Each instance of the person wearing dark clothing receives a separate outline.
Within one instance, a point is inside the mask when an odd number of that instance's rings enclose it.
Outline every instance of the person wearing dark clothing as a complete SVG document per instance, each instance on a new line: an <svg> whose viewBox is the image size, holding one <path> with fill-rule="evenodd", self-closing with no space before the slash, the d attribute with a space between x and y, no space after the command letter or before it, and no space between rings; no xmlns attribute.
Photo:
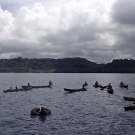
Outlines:
<svg viewBox="0 0 135 135"><path fill-rule="evenodd" d="M18 90L18 87L16 85L16 90Z"/></svg>
<svg viewBox="0 0 135 135"><path fill-rule="evenodd" d="M120 85L120 86L124 86L124 84L121 80Z"/></svg>
<svg viewBox="0 0 135 135"><path fill-rule="evenodd" d="M49 86L52 86L54 84L50 81L52 80L49 81Z"/></svg>
<svg viewBox="0 0 135 135"><path fill-rule="evenodd" d="M86 88L84 87L88 85L86 81L85 82L83 85L83 88Z"/></svg>
<svg viewBox="0 0 135 135"><path fill-rule="evenodd" d="M107 89L112 89L111 83L110 82L107 86Z"/></svg>
<svg viewBox="0 0 135 135"><path fill-rule="evenodd" d="M87 86L88 85L86 81L85 81L84 85Z"/></svg>
<svg viewBox="0 0 135 135"><path fill-rule="evenodd" d="M42 106L39 111L39 115L46 115L46 112Z"/></svg>
<svg viewBox="0 0 135 135"><path fill-rule="evenodd" d="M95 83L95 86L98 86L99 85L97 80Z"/></svg>

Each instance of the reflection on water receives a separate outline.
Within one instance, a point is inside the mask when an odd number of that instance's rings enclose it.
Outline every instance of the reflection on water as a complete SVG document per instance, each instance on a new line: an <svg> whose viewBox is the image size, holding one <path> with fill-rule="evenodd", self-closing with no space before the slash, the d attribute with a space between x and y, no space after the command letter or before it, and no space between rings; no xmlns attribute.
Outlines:
<svg viewBox="0 0 135 135"><path fill-rule="evenodd" d="M62 135L66 134L75 135L104 135L125 134L132 135L134 132L134 119L135 111L125 111L123 107L133 102L125 101L122 96L135 96L135 74L71 74L58 74L50 73L52 74L42 73L6 73L8 74L1 73L0 76L0 108L1 112L0 119L0 127L1 135L8 135L6 134L15 135L27 134L30 135L40 134L49 135ZM24 91L8 93L3 93L3 90L7 89L11 87L21 87L21 85L26 85L29 83L32 85L48 85L50 79L53 83L53 87L49 88L33 89L29 91ZM52 114L48 116L44 117L31 117L30 113L31 109L37 107L41 107L41 106L45 107L51 110ZM93 84L97 81L104 86L111 82L114 90L114 94L108 94L106 90L100 90L100 88L94 88ZM71 93L65 92L63 88L76 89L80 88L86 80L88 84L87 91L81 92ZM119 83L122 81L130 87L127 89L123 89L119 87Z"/></svg>
<svg viewBox="0 0 135 135"><path fill-rule="evenodd" d="M45 122L46 118L47 117L39 117L39 119L43 122Z"/></svg>

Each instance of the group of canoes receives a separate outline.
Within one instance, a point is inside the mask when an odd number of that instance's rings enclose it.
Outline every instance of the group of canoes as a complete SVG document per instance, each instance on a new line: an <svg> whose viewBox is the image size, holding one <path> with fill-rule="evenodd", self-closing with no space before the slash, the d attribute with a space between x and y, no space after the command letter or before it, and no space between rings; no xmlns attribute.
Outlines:
<svg viewBox="0 0 135 135"><path fill-rule="evenodd" d="M102 90L106 88L107 88L107 92L111 94L113 94L114 89L113 91L112 87L110 82L108 85L104 86L98 84L98 82L97 80L94 86L93 84L93 87L97 88L101 88L99 89ZM124 99L130 101L134 101L133 103L128 105L124 107L126 111L127 110L134 110L135 109L135 98L133 97L129 97L123 96ZM121 81L119 86L122 88L128 88L128 85L126 85L122 82Z"/></svg>
<svg viewBox="0 0 135 135"><path fill-rule="evenodd" d="M107 92L111 94L115 93L114 92L114 88L113 90L111 83L107 84L109 85L103 86L102 85L97 82L99 81L96 81L94 85L92 86L96 88L100 88L100 90L108 89L107 90ZM122 82L121 81L119 86L122 88L128 88L128 85L126 85Z"/></svg>
<svg viewBox="0 0 135 135"><path fill-rule="evenodd" d="M133 97L129 97L123 96L124 99L128 101L132 101L134 102L124 107L126 111L127 110L131 110L135 109L135 98Z"/></svg>
<svg viewBox="0 0 135 135"><path fill-rule="evenodd" d="M15 92L22 91L26 91L30 90L34 88L52 88L50 87L54 84L50 81L49 80L49 85L41 86L33 86L28 83L28 85L22 86L21 87L23 88L17 88L17 87L14 89L12 89L12 87L9 88L11 89L3 90L4 93L9 92ZM114 92L114 91L110 82L108 85L104 86L103 87L100 83L100 86L97 80L94 85L93 86L93 87L98 88L100 88L100 90L108 89L107 90L108 93L113 94ZM50 110L45 109L47 108L43 109L42 107L42 110L39 108L35 108L31 110L31 115L38 115L36 114L41 115L44 111L44 113L47 112L46 114L50 114L51 113ZM74 92L87 91L87 88L84 87L89 85L87 83L85 80L85 82L82 86L82 88L76 89L71 89L65 88L63 89L67 92ZM135 98L131 97L122 97L126 100L130 101L134 101L133 103L129 105L124 107L126 111L127 110L130 110L135 109ZM122 88L128 88L128 85L126 85L122 82L121 81L119 86ZM38 112L40 112L41 110L41 113Z"/></svg>
<svg viewBox="0 0 135 135"><path fill-rule="evenodd" d="M112 87L111 83L107 84L109 85L103 86L102 85L97 82L99 81L96 81L94 85L92 86L96 88L100 88L100 90L108 89L107 90L107 92L111 94L115 93L114 92L113 88ZM84 91L88 90L84 87L89 85L86 83L88 82L85 82L82 87L83 88L75 89L64 88L65 91L70 92L75 92ZM128 85L125 85L122 81L119 86L122 88L128 88Z"/></svg>
<svg viewBox="0 0 135 135"><path fill-rule="evenodd" d="M102 90L106 88L107 88L107 92L111 94L113 94L114 91L111 85L111 83L109 83L109 84L105 86L99 85L97 81L96 81L95 85L92 85L96 88L102 88L99 90ZM126 111L127 110L131 110L135 109L135 99L134 97L129 97L123 96L124 99L130 101L134 101L133 103L128 105L124 107ZM128 85L126 85L122 82L121 81L119 86L122 88L128 88Z"/></svg>
<svg viewBox="0 0 135 135"><path fill-rule="evenodd" d="M11 86L10 89L4 90L3 91L4 93L11 92L25 91L32 90L30 89L37 88L51 88L51 87L53 84L50 79L49 84L50 85L40 86L31 86L28 82L28 85L22 86L21 87L23 88L19 88L16 86L13 90Z"/></svg>
<svg viewBox="0 0 135 135"><path fill-rule="evenodd" d="M100 88L100 90L108 89L107 90L107 91L109 94L113 94L114 92L114 91L110 82L108 85L104 86L103 87L100 83L100 86L97 80L95 83L96 84L92 86L96 88Z"/></svg>
<svg viewBox="0 0 135 135"><path fill-rule="evenodd" d="M108 89L107 90L107 91L109 94L113 94L114 92L113 88L112 87L111 83L107 84L109 85L103 86L101 84L99 85L97 80L94 85L92 86L96 88L100 88L100 90ZM126 111L127 110L135 109L135 102L135 98L129 97L123 97L125 100L134 101L134 103L133 103L129 105L124 107ZM79 89L70 89L64 88L65 91L70 92L75 92L84 91L88 90L84 87L89 85L85 82L83 85L83 87ZM122 88L128 88L128 85L126 85L122 82L121 81L119 86Z"/></svg>

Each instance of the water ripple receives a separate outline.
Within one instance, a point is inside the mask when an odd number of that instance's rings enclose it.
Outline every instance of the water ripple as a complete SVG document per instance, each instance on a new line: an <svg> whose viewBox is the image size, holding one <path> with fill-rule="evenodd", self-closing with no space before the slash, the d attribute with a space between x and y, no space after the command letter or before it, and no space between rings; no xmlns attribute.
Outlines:
<svg viewBox="0 0 135 135"><path fill-rule="evenodd" d="M134 126L135 124L134 119L135 111L124 112L124 106L130 103L124 100L122 96L135 94L134 90L135 86L133 80L135 80L135 75L126 74L126 78L124 78L125 74L37 74L32 73L28 74L16 74L12 73L10 74L0 74L0 79L2 80L0 83L1 88L0 93L0 108L1 112L0 119L0 127L1 135L8 135L6 134L15 135L65 135L104 135L120 135L125 134L132 135L134 132ZM50 89L46 88L37 89L33 89L32 91L23 92L7 93L3 93L2 89L7 89L11 86L13 87L17 86L26 85L28 82L33 85L43 85L47 84L49 80L52 80L54 87ZM37 116L33 117L30 116L30 112L33 108L43 106L51 110L52 114L43 118ZM111 82L114 87L114 94L108 94L106 90L95 89L92 84L97 80L102 84L106 84ZM69 93L65 92L63 88L80 88L85 80L89 84L87 91L83 92L73 93ZM121 79L129 85L129 89L120 89L118 84Z"/></svg>

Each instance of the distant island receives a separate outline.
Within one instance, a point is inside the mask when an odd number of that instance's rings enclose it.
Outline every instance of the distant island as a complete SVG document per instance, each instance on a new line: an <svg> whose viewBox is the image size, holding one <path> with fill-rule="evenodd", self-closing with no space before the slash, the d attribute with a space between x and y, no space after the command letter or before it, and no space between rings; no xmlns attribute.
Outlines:
<svg viewBox="0 0 135 135"><path fill-rule="evenodd" d="M32 59L17 57L19 58L7 59L0 59L0 73L12 73L10 72L17 73L135 73L135 60L129 59L131 60L125 59L116 59L111 62L112 63L102 64L98 64L94 62L92 62L84 58L66 58L58 59L46 58L42 58L36 59L38 58L32 58Z"/></svg>

